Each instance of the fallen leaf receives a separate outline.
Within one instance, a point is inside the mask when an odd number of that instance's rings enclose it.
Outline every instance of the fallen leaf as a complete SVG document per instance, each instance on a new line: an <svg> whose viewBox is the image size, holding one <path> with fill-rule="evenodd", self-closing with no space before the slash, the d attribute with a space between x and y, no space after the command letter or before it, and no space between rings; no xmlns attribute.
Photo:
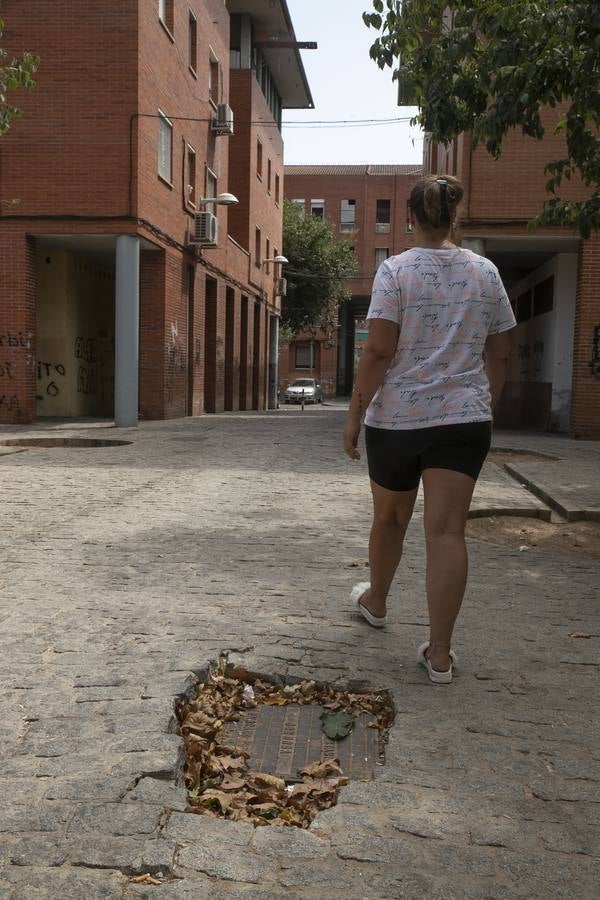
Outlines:
<svg viewBox="0 0 600 900"><path fill-rule="evenodd" d="M163 882L155 878L148 873L134 877L130 880L134 883L156 885L161 885Z"/></svg>
<svg viewBox="0 0 600 900"><path fill-rule="evenodd" d="M569 637L573 638L574 639L588 639L592 637L592 634L583 632L572 632L574 633L569 633Z"/></svg>
<svg viewBox="0 0 600 900"><path fill-rule="evenodd" d="M356 717L340 709L339 711L331 713L322 713L320 719L322 726L322 730L331 740L341 740L347 737L354 729L356 721Z"/></svg>
<svg viewBox="0 0 600 900"><path fill-rule="evenodd" d="M369 567L369 560L365 559L357 559L349 563L349 567Z"/></svg>
<svg viewBox="0 0 600 900"><path fill-rule="evenodd" d="M339 759L335 759L333 760L326 760L318 763L314 763L299 770L299 775L317 779L321 779L325 778L329 775L342 775L344 774L339 765Z"/></svg>
<svg viewBox="0 0 600 900"><path fill-rule="evenodd" d="M231 777L227 777L223 779L220 785L220 789L227 792L232 791L237 791L242 789L246 785L246 781L241 778Z"/></svg>

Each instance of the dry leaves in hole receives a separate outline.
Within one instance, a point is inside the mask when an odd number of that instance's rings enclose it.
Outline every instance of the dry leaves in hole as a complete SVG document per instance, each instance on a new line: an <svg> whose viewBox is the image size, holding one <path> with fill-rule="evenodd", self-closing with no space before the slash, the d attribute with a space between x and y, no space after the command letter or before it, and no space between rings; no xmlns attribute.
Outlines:
<svg viewBox="0 0 600 900"><path fill-rule="evenodd" d="M300 771L301 783L287 784L283 779L269 774L253 772L248 767L248 753L239 748L220 743L220 731L225 721L237 721L241 712L261 704L273 706L317 704L339 716L342 721L366 713L375 716L383 744L394 717L393 707L386 691L341 691L309 681L284 686L267 680L236 666L227 665L226 657L221 657L217 670L209 674L206 681L198 685L194 699L178 701L177 711L186 752L185 781L188 792L188 812L250 823L256 826L271 824L307 828L318 812L335 805L340 788L348 782L337 759L325 759L310 765Z"/></svg>
<svg viewBox="0 0 600 900"><path fill-rule="evenodd" d="M164 882L152 876L148 873L142 875L131 878L132 883L143 884L156 885L160 885L164 883Z"/></svg>
<svg viewBox="0 0 600 900"><path fill-rule="evenodd" d="M348 567L369 567L369 559L356 559L349 563Z"/></svg>

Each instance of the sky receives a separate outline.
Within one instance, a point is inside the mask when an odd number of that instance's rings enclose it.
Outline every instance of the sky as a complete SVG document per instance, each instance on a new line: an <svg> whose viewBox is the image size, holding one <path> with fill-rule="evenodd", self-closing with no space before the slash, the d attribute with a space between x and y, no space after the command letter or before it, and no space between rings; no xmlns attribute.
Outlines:
<svg viewBox="0 0 600 900"><path fill-rule="evenodd" d="M409 118L417 112L414 107L397 107L397 84L392 82L392 69L381 70L369 56L369 49L378 33L366 27L362 20L362 11L372 11L372 0L287 0L297 39L301 41L316 41L319 49L301 51L316 110L289 110L284 113L285 164L358 164L367 163L420 164L422 160L422 132L408 122L364 127L300 127L286 122L315 123L322 120L385 119L403 116Z"/></svg>

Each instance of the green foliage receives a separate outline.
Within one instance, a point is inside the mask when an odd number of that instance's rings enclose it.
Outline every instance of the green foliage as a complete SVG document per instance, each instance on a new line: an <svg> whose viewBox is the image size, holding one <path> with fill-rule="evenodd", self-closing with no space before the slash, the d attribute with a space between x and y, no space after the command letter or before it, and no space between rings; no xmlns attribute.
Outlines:
<svg viewBox="0 0 600 900"><path fill-rule="evenodd" d="M511 128L520 128L524 134L540 140L544 137L541 108L567 102L568 108L557 129L564 134L567 151L563 159L550 161L546 168L548 191L553 195L534 224L556 224L574 226L585 238L600 227L600 4L593 0L454 0L450 15L447 0L373 0L374 12L363 14L364 23L380 32L369 53L381 68L392 67L403 97L421 109L414 122L422 125L435 142L447 143L462 132L471 132L475 143L484 143L491 156L498 158L505 135ZM578 203L563 201L558 194L562 182L578 174L589 191L588 200Z"/></svg>
<svg viewBox="0 0 600 900"><path fill-rule="evenodd" d="M337 323L339 305L351 295L344 283L356 272L356 261L351 240L337 238L331 225L313 216L303 217L297 205L286 201L284 205L283 226L283 253L290 262L284 271L288 282L288 292L284 302L282 316L282 327L285 333L295 335L305 330L330 329Z"/></svg>
<svg viewBox="0 0 600 900"><path fill-rule="evenodd" d="M19 57L13 59L6 65L7 52L0 47L0 135L7 132L12 121L20 115L20 110L8 102L7 93L12 90L19 88L32 89L35 85L33 77L39 62L39 58L30 53L26 52ZM0 38L4 31L4 22L0 18Z"/></svg>

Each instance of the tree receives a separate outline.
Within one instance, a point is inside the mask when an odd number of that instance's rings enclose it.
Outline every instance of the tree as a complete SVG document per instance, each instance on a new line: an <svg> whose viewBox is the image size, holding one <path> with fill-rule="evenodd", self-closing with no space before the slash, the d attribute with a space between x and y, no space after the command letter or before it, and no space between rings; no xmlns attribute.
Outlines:
<svg viewBox="0 0 600 900"><path fill-rule="evenodd" d="M28 52L22 53L19 57L13 58L9 64L4 64L8 56L7 51L0 47L0 136L8 131L12 121L20 115L20 110L8 102L7 93L12 90L19 88L30 89L36 85L33 77L39 62L39 58ZM0 18L0 39L4 31L4 22Z"/></svg>
<svg viewBox="0 0 600 900"><path fill-rule="evenodd" d="M402 94L421 109L414 122L422 125L435 142L447 143L462 132L470 132L475 144L482 142L494 159L499 157L503 139L509 130L519 126L524 134L540 140L545 136L540 114L543 107L566 103L567 108L556 129L565 135L566 157L550 161L546 167L547 189L552 195L533 224L573 225L585 238L600 227L600 7L597 0L447 0L373 0L374 12L363 13L365 23L381 32L369 52L380 68L391 67ZM578 174L590 194L584 202L570 202L558 195L562 182Z"/></svg>
<svg viewBox="0 0 600 900"><path fill-rule="evenodd" d="M283 306L282 317L282 332L290 337L307 330L314 331L318 329L329 330L337 323L339 305L351 295L344 283L357 271L353 244L350 240L336 238L332 225L313 216L304 217L297 204L285 201L283 216L283 252L289 262L286 271L288 290Z"/></svg>

